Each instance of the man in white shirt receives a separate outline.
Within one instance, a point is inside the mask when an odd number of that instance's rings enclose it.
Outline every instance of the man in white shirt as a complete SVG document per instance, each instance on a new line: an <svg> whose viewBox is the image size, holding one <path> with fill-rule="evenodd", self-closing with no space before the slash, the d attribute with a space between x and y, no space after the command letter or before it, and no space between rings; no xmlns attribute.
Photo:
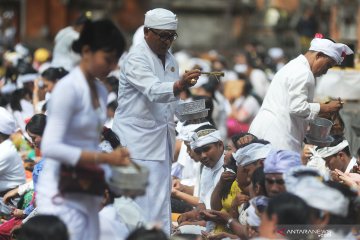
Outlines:
<svg viewBox="0 0 360 240"><path fill-rule="evenodd" d="M204 125L195 130L195 132L190 143L191 147L196 154L200 156L200 161L204 166L201 173L200 180L200 186L199 203L195 210L182 214L179 220L180 223L185 221L194 222L201 220L200 215L201 210L211 209L211 203L210 205L211 197L212 193L221 176L221 175L224 170L223 166L224 164L224 147L219 130L217 130L211 125Z"/></svg>
<svg viewBox="0 0 360 240"><path fill-rule="evenodd" d="M3 197L9 190L13 189L22 184L25 183L25 171L22 162L21 158L14 145L9 138L10 135L15 132L16 128L16 124L11 114L4 108L0 107L0 214L9 215L11 212L11 207L3 202ZM12 201L11 204L16 204L18 199Z"/></svg>
<svg viewBox="0 0 360 240"><path fill-rule="evenodd" d="M350 173L350 172L353 168L353 167L357 165L357 159L354 157L352 157L350 152L349 145L348 141L344 138L342 137L338 137L331 143L329 147L317 148L316 151L316 155L324 159L325 160L325 164L332 172L331 176L338 175L334 173L335 169L337 169L345 173Z"/></svg>
<svg viewBox="0 0 360 240"><path fill-rule="evenodd" d="M53 53L53 58L50 66L58 67L62 67L68 71L72 70L80 61L81 57L72 50L72 45L74 41L78 39L85 23L91 19L91 12L87 12L81 15L75 22L74 25L66 27L62 29L56 34L55 39L55 43Z"/></svg>
<svg viewBox="0 0 360 240"><path fill-rule="evenodd" d="M325 74L329 68L340 64L346 55L353 54L352 50L344 44L339 43L335 43L331 40L322 38L322 36L318 36L312 40L309 51L286 64L274 77L267 92L261 108L252 123L249 132L262 139L269 141L275 148L295 151L300 152L306 129L309 121L315 118L319 112L325 113L338 111L342 106L341 100L332 101L326 104L313 103L315 83L315 78Z"/></svg>
<svg viewBox="0 0 360 240"><path fill-rule="evenodd" d="M165 9L158 8L149 11L145 14L144 31L144 39L130 51L121 64L119 83L118 106L115 115L112 130L118 135L123 146L128 147L135 162L148 168L150 173L148 186L145 196L139 197L135 200L143 210L144 216L148 222L162 222L165 233L170 234L171 226L170 222L171 216L170 196L171 186L170 165L174 157L175 131L174 113L179 93L183 90L194 85L200 74L200 70L193 70L183 74L180 80L178 66L173 56L169 50L173 42L177 37L177 18L175 14Z"/></svg>

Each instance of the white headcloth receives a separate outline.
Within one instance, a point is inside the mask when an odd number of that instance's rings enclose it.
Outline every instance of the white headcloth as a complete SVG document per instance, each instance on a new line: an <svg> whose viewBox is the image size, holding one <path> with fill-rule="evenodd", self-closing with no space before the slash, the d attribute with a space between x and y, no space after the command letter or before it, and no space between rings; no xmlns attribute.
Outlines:
<svg viewBox="0 0 360 240"><path fill-rule="evenodd" d="M2 107L0 107L0 132L4 134L9 135L15 132L16 128L16 123L13 117L9 111Z"/></svg>
<svg viewBox="0 0 360 240"><path fill-rule="evenodd" d="M211 129L205 129L194 133L191 137L191 139L190 143L191 149L195 149L206 145L212 143L219 142L217 141L222 141L221 137L220 132L219 130Z"/></svg>
<svg viewBox="0 0 360 240"><path fill-rule="evenodd" d="M340 43L335 43L330 40L317 37L316 37L311 41L309 50L312 50L317 52L321 52L325 54L335 60L338 65L340 65L346 55L350 55L354 53L353 52L347 45Z"/></svg>
<svg viewBox="0 0 360 240"><path fill-rule="evenodd" d="M253 143L239 149L234 153L232 154L234 158L236 161L237 166L245 166L257 161L257 160L261 159L265 159L273 148L270 144L266 144L266 145L259 143Z"/></svg>
<svg viewBox="0 0 360 240"><path fill-rule="evenodd" d="M346 217L348 213L349 201L341 192L333 188L326 185L315 177L302 177L298 182L298 183L291 188L286 190L296 195L303 199L309 206L317 209L327 211L335 215Z"/></svg>
<svg viewBox="0 0 360 240"><path fill-rule="evenodd" d="M195 124L189 124L184 126L183 123L183 122L178 121L176 128L177 133L178 131L177 139L190 142L191 141L191 137L196 129L204 125L208 125L211 123L207 122Z"/></svg>
<svg viewBox="0 0 360 240"><path fill-rule="evenodd" d="M326 147L322 148L316 150L318 156L322 157L320 158L325 158L329 156L333 155L339 152L348 146L349 146L349 144L347 140L343 140L342 142L335 146L330 147Z"/></svg>
<svg viewBox="0 0 360 240"><path fill-rule="evenodd" d="M168 10L161 8L155 8L157 9L150 10L146 12L145 17L144 26L150 28L158 29L171 30L176 30L177 28L177 22L178 24L177 16L172 12Z"/></svg>

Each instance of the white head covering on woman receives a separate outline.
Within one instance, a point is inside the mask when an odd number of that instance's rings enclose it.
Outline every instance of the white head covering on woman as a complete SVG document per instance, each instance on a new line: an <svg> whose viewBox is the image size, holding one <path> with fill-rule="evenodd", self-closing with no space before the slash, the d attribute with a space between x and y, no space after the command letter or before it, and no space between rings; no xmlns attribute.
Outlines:
<svg viewBox="0 0 360 240"><path fill-rule="evenodd" d="M328 39L324 39L322 35L323 34L316 34L314 39L311 41L309 50L315 51L317 52L321 52L330 57L339 65L341 64L344 59L346 55L350 55L354 53L347 45L340 43L335 43L332 41Z"/></svg>
<svg viewBox="0 0 360 240"><path fill-rule="evenodd" d="M157 8L155 9L147 11L145 15L144 27L156 29L172 30L176 30L177 28L178 20L176 15L172 12L166 9L161 8Z"/></svg>

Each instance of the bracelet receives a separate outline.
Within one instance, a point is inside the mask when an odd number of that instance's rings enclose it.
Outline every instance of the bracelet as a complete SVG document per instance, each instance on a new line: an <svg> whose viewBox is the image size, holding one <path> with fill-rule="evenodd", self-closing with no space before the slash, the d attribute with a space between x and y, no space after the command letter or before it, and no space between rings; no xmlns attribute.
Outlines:
<svg viewBox="0 0 360 240"><path fill-rule="evenodd" d="M95 153L94 158L94 162L95 164L99 164L99 153Z"/></svg>
<svg viewBox="0 0 360 240"><path fill-rule="evenodd" d="M227 222L226 226L227 226L228 229L231 229L231 224L234 220L234 218L230 218Z"/></svg>

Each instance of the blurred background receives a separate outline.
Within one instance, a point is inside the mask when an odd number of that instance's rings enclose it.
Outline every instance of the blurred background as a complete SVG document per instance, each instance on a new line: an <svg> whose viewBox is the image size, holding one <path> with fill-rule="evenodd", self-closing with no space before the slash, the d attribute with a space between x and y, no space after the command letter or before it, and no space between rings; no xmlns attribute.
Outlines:
<svg viewBox="0 0 360 240"><path fill-rule="evenodd" d="M3 48L7 48L15 43L20 42L34 49L41 47L52 48L54 37L59 30L73 23L83 12L92 11L93 18L108 17L113 19L127 36L131 45L131 38L135 31L143 22L145 11L157 7L168 8L176 13L180 21L178 32L180 37L176 42L174 48L176 50L183 49L193 51L202 51L210 49L215 49L226 54L244 46L249 43L259 48L279 47L283 48L287 56L291 58L308 47L309 41L317 31L335 40L354 44L358 50L359 24L358 14L360 4L360 0L198 0L194 1L184 0L0 0L0 43Z"/></svg>

